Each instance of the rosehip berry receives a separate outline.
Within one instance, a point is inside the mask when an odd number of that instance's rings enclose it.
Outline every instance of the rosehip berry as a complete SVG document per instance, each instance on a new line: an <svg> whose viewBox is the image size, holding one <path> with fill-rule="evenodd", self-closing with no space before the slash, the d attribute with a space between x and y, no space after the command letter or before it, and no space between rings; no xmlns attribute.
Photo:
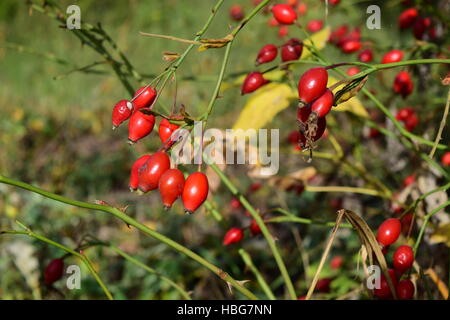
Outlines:
<svg viewBox="0 0 450 320"><path fill-rule="evenodd" d="M233 5L230 9L229 14L230 12L230 16L233 20L238 21L242 20L244 17L244 12L241 6L239 5Z"/></svg>
<svg viewBox="0 0 450 320"><path fill-rule="evenodd" d="M415 181L416 176L417 175L413 174L405 178L403 182L403 186L406 187L414 183Z"/></svg>
<svg viewBox="0 0 450 320"><path fill-rule="evenodd" d="M291 6L293 7L297 5L298 1L299 0L287 0L286 3Z"/></svg>
<svg viewBox="0 0 450 320"><path fill-rule="evenodd" d="M322 67L316 67L310 69L303 74L299 81L298 85L298 89L299 99L301 104L307 104L312 102L316 99L320 97L326 91L327 87L328 78L328 74L326 69Z"/></svg>
<svg viewBox="0 0 450 320"><path fill-rule="evenodd" d="M306 123L308 120L312 111L310 106L305 106L307 107L300 108L298 109L297 116L297 120L300 122L304 123L305 127L305 131L308 130L308 124ZM319 139L323 136L326 129L326 118L324 117L319 117L317 121L317 127L315 136L313 137L313 141L317 141ZM300 147L302 148L306 147L306 138L303 133L300 132Z"/></svg>
<svg viewBox="0 0 450 320"><path fill-rule="evenodd" d="M224 245L231 245L229 244L240 242L243 238L244 234L243 230L239 228L233 227L227 231L224 237L223 242Z"/></svg>
<svg viewBox="0 0 450 320"><path fill-rule="evenodd" d="M312 33L315 32L320 31L323 27L323 21L319 19L315 20L311 20L307 25L307 30Z"/></svg>
<svg viewBox="0 0 450 320"><path fill-rule="evenodd" d="M392 50L385 54L382 60L382 62L383 64L388 63L393 63L401 61L403 58L403 52L399 50Z"/></svg>
<svg viewBox="0 0 450 320"><path fill-rule="evenodd" d="M149 87L144 86L137 90L132 101L133 104L136 111L142 108L146 108L151 106L155 99L157 95L157 94L156 90L149 86Z"/></svg>
<svg viewBox="0 0 450 320"><path fill-rule="evenodd" d="M408 118L413 114L414 114L414 110L413 109L409 107L404 107L406 108L402 108L397 112L396 117L396 119L400 121L404 121Z"/></svg>
<svg viewBox="0 0 450 320"><path fill-rule="evenodd" d="M63 274L64 264L63 259L53 259L46 267L44 271L44 280L46 285L50 285L52 284L61 278Z"/></svg>
<svg viewBox="0 0 450 320"><path fill-rule="evenodd" d="M182 195L182 199L186 213L192 214L194 212L201 206L208 196L209 188L208 180L205 174L199 172L195 172L190 174L186 180L184 189Z"/></svg>
<svg viewBox="0 0 450 320"><path fill-rule="evenodd" d="M344 42L340 45L342 52L347 53L352 53L357 51L361 49L362 45L360 41L358 40L348 40Z"/></svg>
<svg viewBox="0 0 450 320"><path fill-rule="evenodd" d="M262 86L268 83L270 81L265 80L262 73L260 72L252 72L247 75L247 76L244 81L241 89L241 93L242 95L250 93L255 91L261 87Z"/></svg>
<svg viewBox="0 0 450 320"><path fill-rule="evenodd" d="M135 161L131 168L130 181L129 183L130 191L134 191L138 188L139 182L139 170L147 161L151 156L152 155L143 155Z"/></svg>
<svg viewBox="0 0 450 320"><path fill-rule="evenodd" d="M252 193L256 192L257 191L262 188L262 183L258 182L253 182L249 187L249 192Z"/></svg>
<svg viewBox="0 0 450 320"><path fill-rule="evenodd" d="M280 26L278 30L278 35L280 38L284 38L285 37L289 34L289 30L287 26L283 25L284 26Z"/></svg>
<svg viewBox="0 0 450 320"><path fill-rule="evenodd" d="M121 101L117 102L113 109L112 114L112 119L113 129L117 128L123 122L129 119L131 115L133 110L133 106L131 102L127 100L119 100Z"/></svg>
<svg viewBox="0 0 450 320"><path fill-rule="evenodd" d="M431 25L431 21L430 18L428 18L418 17L415 21L413 27L413 33L415 38L419 40L422 40L427 30Z"/></svg>
<svg viewBox="0 0 450 320"><path fill-rule="evenodd" d="M359 27L355 27L348 35L348 39L357 40L359 41L361 38L361 29Z"/></svg>
<svg viewBox="0 0 450 320"><path fill-rule="evenodd" d="M170 158L165 152L161 151L154 154L142 165L138 171L138 188L143 192L148 192L154 190L158 188L160 178L166 171L170 169Z"/></svg>
<svg viewBox="0 0 450 320"><path fill-rule="evenodd" d="M299 59L302 53L303 49L303 44L301 40L297 38L292 38L282 46L281 51L281 58L283 62L295 60Z"/></svg>
<svg viewBox="0 0 450 320"><path fill-rule="evenodd" d="M411 108L403 108L398 111L398 112L396 116L396 119L403 122L407 131L413 131L413 130L417 125L419 121L419 119L417 115L413 109Z"/></svg>
<svg viewBox="0 0 450 320"><path fill-rule="evenodd" d="M402 230L402 234L406 235L405 236L409 233L413 226L413 214L411 213L407 213L401 218Z"/></svg>
<svg viewBox="0 0 450 320"><path fill-rule="evenodd" d="M398 21L399 27L401 29L405 29L411 27L418 16L418 10L414 8L410 8L405 10L400 14Z"/></svg>
<svg viewBox="0 0 450 320"><path fill-rule="evenodd" d="M406 245L403 245L398 247L394 254L393 259L394 270L401 274L408 270L413 264L414 260L414 253L411 247Z"/></svg>
<svg viewBox="0 0 450 320"><path fill-rule="evenodd" d="M382 223L378 229L377 236L377 238L378 242L384 246L387 246L393 244L398 238L400 234L401 230L401 223L399 219L393 218L389 218Z"/></svg>
<svg viewBox="0 0 450 320"><path fill-rule="evenodd" d="M326 90L326 91L317 99L312 103L311 107L311 111L315 113L318 117L325 117L330 111L333 105L334 97L334 96L331 90L327 89Z"/></svg>
<svg viewBox="0 0 450 320"><path fill-rule="evenodd" d="M268 22L268 26L273 27L279 26L279 25L278 21L274 18L271 18Z"/></svg>
<svg viewBox="0 0 450 320"><path fill-rule="evenodd" d="M276 57L278 52L278 48L275 45L271 44L267 44L261 48L258 54L256 61L256 65L258 65L266 63L273 61Z"/></svg>
<svg viewBox="0 0 450 320"><path fill-rule="evenodd" d="M392 298L392 293L389 286L385 276L384 274L381 274L380 284L380 288L378 288L374 289L374 294L378 297L382 299L387 299ZM393 269L389 269L389 274L395 289L397 284L397 280L395 276L395 273Z"/></svg>
<svg viewBox="0 0 450 320"><path fill-rule="evenodd" d="M348 32L348 26L344 24L345 25L343 25L339 27L330 34L329 41L334 44L338 44L341 40Z"/></svg>
<svg viewBox="0 0 450 320"><path fill-rule="evenodd" d="M300 16L301 15L305 15L307 11L307 5L303 2L302 2L298 4L296 8Z"/></svg>
<svg viewBox="0 0 450 320"><path fill-rule="evenodd" d="M249 227L250 231L253 236L259 235L261 233L261 229L260 228L256 222L256 221L254 218L251 222L250 226Z"/></svg>
<svg viewBox="0 0 450 320"><path fill-rule="evenodd" d="M450 152L447 152L442 156L441 161L442 165L445 166L450 166Z"/></svg>
<svg viewBox="0 0 450 320"><path fill-rule="evenodd" d="M301 150L300 143L301 133L297 130L293 130L289 135L287 139L289 143L293 145L296 151L297 150Z"/></svg>
<svg viewBox="0 0 450 320"><path fill-rule="evenodd" d="M407 279L403 280L402 280L397 284L396 291L398 299L403 300L408 300L413 299L414 294L415 290L414 285L411 280Z"/></svg>
<svg viewBox="0 0 450 320"><path fill-rule="evenodd" d="M287 4L277 4L273 6L271 10L275 19L281 24L293 24L297 18L297 14L291 6Z"/></svg>
<svg viewBox="0 0 450 320"><path fill-rule="evenodd" d="M330 285L333 279L331 278L323 278L318 280L315 288L318 292L325 293L326 293L330 292Z"/></svg>
<svg viewBox="0 0 450 320"><path fill-rule="evenodd" d="M155 117L152 115L147 115L140 111L136 111L131 115L128 125L128 139L130 144L136 143L139 140L143 138L152 132L155 122Z"/></svg>
<svg viewBox="0 0 450 320"><path fill-rule="evenodd" d="M329 2L328 0L329 4L334 6L335 5L339 4L340 2L340 0L329 0Z"/></svg>
<svg viewBox="0 0 450 320"><path fill-rule="evenodd" d="M232 209L236 210L241 208L241 203L238 198L234 197L231 200L230 204Z"/></svg>
<svg viewBox="0 0 450 320"><path fill-rule="evenodd" d="M393 90L404 98L405 98L412 93L414 86L414 85L409 74L405 71L400 71L396 76L394 80Z"/></svg>
<svg viewBox="0 0 450 320"><path fill-rule="evenodd" d="M343 258L340 256L336 256L331 260L330 265L331 269L337 269L341 268L341 267L343 263Z"/></svg>
<svg viewBox="0 0 450 320"><path fill-rule="evenodd" d="M177 198L182 195L185 183L185 179L183 174L180 170L176 169L169 169L162 174L159 180L159 184L158 185L160 194L163 204L165 208L170 208Z"/></svg>
<svg viewBox="0 0 450 320"><path fill-rule="evenodd" d="M362 51L361 51L358 56L359 61L363 62L364 63L368 63L372 61L373 59L373 51L370 49L366 49Z"/></svg>
<svg viewBox="0 0 450 320"><path fill-rule="evenodd" d="M160 139L163 144L166 143L169 145L174 141L169 141L169 139L174 132L179 128L179 126L171 123L166 118L162 119L159 125L159 129L158 131Z"/></svg>
<svg viewBox="0 0 450 320"><path fill-rule="evenodd" d="M352 76L359 73L360 72L362 71L358 68L359 67L353 66L349 68L348 68L346 72L348 76Z"/></svg>

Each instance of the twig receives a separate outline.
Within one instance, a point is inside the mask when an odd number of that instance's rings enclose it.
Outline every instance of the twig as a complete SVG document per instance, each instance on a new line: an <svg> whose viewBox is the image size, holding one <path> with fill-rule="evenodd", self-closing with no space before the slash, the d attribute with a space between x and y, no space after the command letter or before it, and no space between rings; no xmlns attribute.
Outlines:
<svg viewBox="0 0 450 320"><path fill-rule="evenodd" d="M450 88L447 95L447 100L443 115L441 121L439 129L432 149L429 154L430 159L432 159L433 158L438 144L441 139L442 133L444 128L446 124L446 120L448 115L450 103Z"/></svg>

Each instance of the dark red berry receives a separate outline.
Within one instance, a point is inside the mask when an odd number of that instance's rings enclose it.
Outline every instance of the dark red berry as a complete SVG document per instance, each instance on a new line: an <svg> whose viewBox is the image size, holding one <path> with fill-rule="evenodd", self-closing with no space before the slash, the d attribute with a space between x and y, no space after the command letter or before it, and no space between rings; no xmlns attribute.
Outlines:
<svg viewBox="0 0 450 320"><path fill-rule="evenodd" d="M310 116L312 111L310 106L305 106L307 107L300 108L298 109L297 116L297 120L300 122L304 123L306 132L308 130L308 126L307 122ZM324 117L319 117L317 121L317 127L315 136L313 137L313 141L316 141L322 137L325 131L326 127L326 118ZM300 147L305 149L307 140L303 133L300 132Z"/></svg>
<svg viewBox="0 0 450 320"><path fill-rule="evenodd" d="M373 51L370 49L366 49L362 51L361 51L358 56L359 61L363 62L364 63L368 63L372 61L373 59Z"/></svg>
<svg viewBox="0 0 450 320"><path fill-rule="evenodd" d="M383 64L388 63L393 63L401 61L403 58L403 52L399 50L393 50L391 51L390 51L383 56L382 62Z"/></svg>
<svg viewBox="0 0 450 320"><path fill-rule="evenodd" d="M163 144L166 142L169 146L172 141L171 140L169 144L169 139L174 132L179 128L179 126L171 123L166 118L162 119L159 125L159 129L158 131L160 139Z"/></svg>
<svg viewBox="0 0 450 320"><path fill-rule="evenodd" d="M165 152L161 151L154 154L139 168L138 173L138 188L143 192L148 192L154 190L158 188L160 178L166 171L170 169L170 158Z"/></svg>
<svg viewBox="0 0 450 320"><path fill-rule="evenodd" d="M415 111L411 108L403 108L398 111L398 112L396 116L396 119L403 122L407 131L413 131L413 130L417 125L419 121L419 119Z"/></svg>
<svg viewBox="0 0 450 320"><path fill-rule="evenodd" d="M44 280L46 285L50 285L62 278L64 268L64 264L63 259L53 259L46 267L44 273Z"/></svg>
<svg viewBox="0 0 450 320"><path fill-rule="evenodd" d="M249 187L249 192L252 193L256 192L257 191L262 188L262 183L258 182L253 182Z"/></svg>
<svg viewBox="0 0 450 320"><path fill-rule="evenodd" d="M399 94L404 98L405 98L412 93L414 86L414 85L409 74L405 71L400 71L396 76L394 80L393 88L395 92Z"/></svg>
<svg viewBox="0 0 450 320"><path fill-rule="evenodd" d="M312 33L315 32L319 31L323 28L323 24L324 24L322 20L318 19L316 20L311 20L307 25L307 30Z"/></svg>
<svg viewBox="0 0 450 320"><path fill-rule="evenodd" d="M293 24L297 18L297 14L291 6L287 4L277 4L273 6L271 10L275 19L281 24Z"/></svg>
<svg viewBox="0 0 450 320"><path fill-rule="evenodd" d="M283 62L295 60L298 60L301 56L303 49L303 44L301 40L297 38L292 38L282 46L281 51L281 58Z"/></svg>
<svg viewBox="0 0 450 320"><path fill-rule="evenodd" d="M318 98L312 103L311 107L311 111L315 113L318 117L325 117L330 111L332 107L334 99L334 96L331 90L327 89L326 90L326 91Z"/></svg>
<svg viewBox="0 0 450 320"><path fill-rule="evenodd" d="M209 188L208 180L205 174L199 172L195 172L190 174L186 180L184 189L182 195L182 199L186 213L190 213L191 214L197 210L201 206L208 196Z"/></svg>
<svg viewBox="0 0 450 320"><path fill-rule="evenodd" d="M403 280L402 280L397 284L396 291L396 292L398 299L403 300L409 300L413 299L414 294L415 290L414 285L411 280L407 279Z"/></svg>
<svg viewBox="0 0 450 320"><path fill-rule="evenodd" d="M405 10L400 14L398 21L398 22L400 29L405 29L411 27L414 23L416 19L418 16L418 10L414 8L410 8Z"/></svg>
<svg viewBox="0 0 450 320"><path fill-rule="evenodd" d="M418 17L415 21L413 27L413 33L415 38L419 40L422 40L427 30L431 25L431 21L430 18Z"/></svg>
<svg viewBox="0 0 450 320"><path fill-rule="evenodd" d="M396 271L400 274L404 273L406 271L413 265L414 259L414 253L411 247L406 245L403 245L398 247L394 254L393 259L393 263L395 271Z"/></svg>
<svg viewBox="0 0 450 320"><path fill-rule="evenodd" d="M267 44L261 48L258 54L256 61L256 65L267 63L273 61L276 57L278 52L278 48L275 45L271 44Z"/></svg>
<svg viewBox="0 0 450 320"><path fill-rule="evenodd" d="M321 278L323 279L319 279L315 287L316 291L323 293L329 293L330 291L330 285L333 279L331 278Z"/></svg>
<svg viewBox="0 0 450 320"><path fill-rule="evenodd" d="M241 203L238 198L234 197L231 200L230 204L232 209L236 210L241 208L242 207Z"/></svg>
<svg viewBox="0 0 450 320"><path fill-rule="evenodd" d="M137 90L132 101L135 111L144 108L150 107L154 101L157 95L157 94L156 90L149 86L148 87L144 86Z"/></svg>
<svg viewBox="0 0 450 320"><path fill-rule="evenodd" d="M378 242L384 246L387 246L393 244L398 238L400 234L401 230L401 223L399 219L393 218L389 218L382 223L378 229L377 238Z"/></svg>
<svg viewBox="0 0 450 320"><path fill-rule="evenodd" d="M223 242L224 245L231 245L229 244L240 242L243 238L244 234L242 229L234 227L227 231L224 237Z"/></svg>
<svg viewBox="0 0 450 320"><path fill-rule="evenodd" d="M300 103L305 104L311 103L316 99L320 97L326 91L327 87L328 78L328 74L326 69L322 67L316 67L310 69L303 74L299 81L298 86L298 91Z"/></svg>
<svg viewBox="0 0 450 320"><path fill-rule="evenodd" d="M131 102L127 100L119 100L121 101L117 102L113 109L112 115L112 119L113 129L117 128L123 122L129 119L131 115L133 110L133 106Z"/></svg>
<svg viewBox="0 0 450 320"><path fill-rule="evenodd" d="M342 39L344 37L345 37L348 32L348 26L346 25L342 25L336 29L330 34L329 41L334 44L338 44Z"/></svg>
<svg viewBox="0 0 450 320"><path fill-rule="evenodd" d="M261 232L261 230L255 219L254 218L251 222L251 223L249 227L250 231L253 236L259 235Z"/></svg>
<svg viewBox="0 0 450 320"><path fill-rule="evenodd" d="M162 174L159 180L159 184L158 185L160 194L163 204L165 208L170 208L177 198L182 195L185 183L185 179L183 174L180 170L176 169L169 169Z"/></svg>
<svg viewBox="0 0 450 320"><path fill-rule="evenodd" d="M402 234L406 236L408 235L413 226L413 217L414 217L413 213L407 213L401 218L402 230Z"/></svg>
<svg viewBox="0 0 450 320"><path fill-rule="evenodd" d="M140 111L135 111L132 115L128 123L128 139L130 143L135 143L139 140L150 134L153 129L155 122L155 117L150 114L145 114Z"/></svg>
<svg viewBox="0 0 450 320"><path fill-rule="evenodd" d="M152 155L143 155L135 161L131 169L129 186L131 191L133 191L137 189L139 184L139 170L147 161L151 156Z"/></svg>
<svg viewBox="0 0 450 320"><path fill-rule="evenodd" d="M250 93L255 91L261 87L262 86L268 83L270 81L265 80L262 73L260 72L250 72L245 79L241 88L241 93L242 95Z"/></svg>
<svg viewBox="0 0 450 320"><path fill-rule="evenodd" d="M233 5L230 9L229 13L231 18L236 21L239 21L243 19L245 15L243 10L241 6L239 5Z"/></svg>
<svg viewBox="0 0 450 320"><path fill-rule="evenodd" d="M385 276L384 274L381 274L380 284L380 288L378 288L374 289L374 294L378 297L382 299L388 299L392 298L392 293L389 286ZM389 274L391 279L394 286L394 291L397 284L397 280L395 276L395 272L393 269L389 269Z"/></svg>

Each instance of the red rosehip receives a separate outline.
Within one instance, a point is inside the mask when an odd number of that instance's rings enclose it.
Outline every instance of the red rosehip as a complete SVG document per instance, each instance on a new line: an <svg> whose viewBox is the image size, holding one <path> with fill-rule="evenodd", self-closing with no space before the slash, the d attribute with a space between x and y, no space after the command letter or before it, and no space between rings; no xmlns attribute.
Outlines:
<svg viewBox="0 0 450 320"><path fill-rule="evenodd" d="M298 4L296 8L300 16L301 15L305 15L307 11L307 5L303 2L302 2Z"/></svg>
<svg viewBox="0 0 450 320"><path fill-rule="evenodd" d="M330 42L334 44L338 44L342 39L348 32L348 26L344 24L339 27L332 32L331 33L329 39Z"/></svg>
<svg viewBox="0 0 450 320"><path fill-rule="evenodd" d="M260 72L250 72L245 79L241 88L241 93L242 95L250 93L255 91L261 87L262 86L268 83L270 81L265 80L262 73Z"/></svg>
<svg viewBox="0 0 450 320"><path fill-rule="evenodd" d="M230 9L229 13L231 18L236 21L239 21L243 19L245 14L241 6L239 5L233 5Z"/></svg>
<svg viewBox="0 0 450 320"><path fill-rule="evenodd" d="M182 195L185 183L185 179L183 174L180 170L176 169L169 169L160 176L159 183L158 185L160 194L163 204L165 208L170 208L177 198Z"/></svg>
<svg viewBox="0 0 450 320"><path fill-rule="evenodd" d="M416 175L414 174L412 174L410 175L403 180L403 186L406 187L414 183L415 181Z"/></svg>
<svg viewBox="0 0 450 320"><path fill-rule="evenodd" d="M252 193L256 192L257 191L262 187L262 183L258 182L253 182L249 187L249 192Z"/></svg>
<svg viewBox="0 0 450 320"><path fill-rule="evenodd" d="M402 280L397 284L396 291L398 299L403 300L409 300L413 299L414 294L415 290L414 285L411 280L407 279L403 280Z"/></svg>
<svg viewBox="0 0 450 320"><path fill-rule="evenodd" d="M409 74L405 71L400 71L396 76L394 80L393 88L394 92L398 93L399 94L404 98L405 98L412 93L414 86L414 85Z"/></svg>
<svg viewBox="0 0 450 320"><path fill-rule="evenodd" d="M303 50L303 44L301 40L297 38L292 38L282 46L281 51L281 58L283 62L289 61L296 60L300 58Z"/></svg>
<svg viewBox="0 0 450 320"><path fill-rule="evenodd" d="M419 119L417 115L413 109L411 108L403 108L398 111L398 112L396 116L396 119L403 122L407 131L413 131L413 130L417 125L419 121Z"/></svg>
<svg viewBox="0 0 450 320"><path fill-rule="evenodd" d="M442 156L441 161L442 165L445 166L450 166L450 152L447 152Z"/></svg>
<svg viewBox="0 0 450 320"><path fill-rule="evenodd" d="M382 62L383 64L388 63L393 63L401 61L403 58L403 52L400 50L391 50L383 56Z"/></svg>
<svg viewBox="0 0 450 320"><path fill-rule="evenodd" d="M414 253L411 247L406 245L403 245L398 247L394 254L393 259L394 270L401 274L408 270L413 264L414 260Z"/></svg>
<svg viewBox="0 0 450 320"><path fill-rule="evenodd" d="M401 218L402 230L402 234L406 236L412 228L413 226L413 213L407 213Z"/></svg>
<svg viewBox="0 0 450 320"><path fill-rule="evenodd" d="M315 288L318 292L325 293L326 293L330 292L330 285L333 279L331 278L323 278L318 280Z"/></svg>
<svg viewBox="0 0 450 320"><path fill-rule="evenodd" d="M243 238L244 234L243 230L239 228L233 227L227 231L224 237L223 242L224 245L231 245L229 244L240 242Z"/></svg>
<svg viewBox="0 0 450 320"><path fill-rule="evenodd" d="M275 45L271 44L267 44L261 48L258 54L256 61L256 65L258 65L266 63L273 61L276 57L278 52L278 48Z"/></svg>
<svg viewBox="0 0 450 320"><path fill-rule="evenodd" d="M364 63L368 63L372 61L373 59L373 51L370 49L366 49L362 51L361 51L358 56L359 61L363 62Z"/></svg>
<svg viewBox="0 0 450 320"><path fill-rule="evenodd" d="M287 139L289 143L293 145L296 151L297 150L301 150L300 144L301 134L298 130L293 130L289 135Z"/></svg>
<svg viewBox="0 0 450 320"><path fill-rule="evenodd" d="M320 97L326 91L327 87L328 78L328 74L326 69L322 67L316 67L310 69L303 74L299 81L298 85L298 89L299 99L301 104L307 104L312 102L316 99Z"/></svg>
<svg viewBox="0 0 450 320"><path fill-rule="evenodd" d="M334 6L335 5L339 4L340 2L340 0L329 0L328 2L329 4Z"/></svg>
<svg viewBox="0 0 450 320"><path fill-rule="evenodd" d="M311 111L315 113L318 117L325 117L330 111L333 105L334 97L334 96L331 90L327 89L326 90L319 98L318 98L312 103L311 107Z"/></svg>
<svg viewBox="0 0 450 320"><path fill-rule="evenodd" d="M132 101L134 108L135 112L136 111L142 108L146 108L151 106L155 99L157 95L157 94L156 90L149 86L148 87L144 86L137 90L133 97Z"/></svg>
<svg viewBox="0 0 450 320"><path fill-rule="evenodd" d="M360 41L358 40L346 40L341 46L341 48L342 52L347 53L352 53L357 51L360 50L362 45Z"/></svg>
<svg viewBox="0 0 450 320"><path fill-rule="evenodd" d="M430 18L428 18L418 17L415 21L413 27L413 33L415 38L419 40L422 40L427 30L431 25L431 21Z"/></svg>
<svg viewBox="0 0 450 320"><path fill-rule="evenodd" d="M268 21L267 25L268 23L268 26L273 27L279 26L279 25L278 21L274 18L272 18Z"/></svg>
<svg viewBox="0 0 450 320"><path fill-rule="evenodd" d="M136 143L139 140L143 138L152 132L155 122L155 117L152 115L145 114L141 111L137 111L132 114L128 123L128 139L130 144Z"/></svg>
<svg viewBox="0 0 450 320"><path fill-rule="evenodd" d="M281 24L293 24L297 18L297 14L291 6L287 4L277 4L273 6L271 10L275 19Z"/></svg>
<svg viewBox="0 0 450 320"><path fill-rule="evenodd" d="M333 257L330 263L331 270L332 269L337 269L341 268L341 267L343 263L343 258L340 256L336 256L334 257Z"/></svg>
<svg viewBox="0 0 450 320"><path fill-rule="evenodd" d="M208 180L205 174L199 172L195 172L190 174L186 180L184 189L182 195L182 199L186 213L192 214L194 212L201 206L208 196L209 188Z"/></svg>
<svg viewBox="0 0 450 320"><path fill-rule="evenodd" d="M297 5L298 1L299 0L287 0L286 3L292 7L295 7Z"/></svg>
<svg viewBox="0 0 450 320"><path fill-rule="evenodd" d="M232 209L236 210L241 208L241 203L239 199L235 197L234 196L231 200L230 204Z"/></svg>
<svg viewBox="0 0 450 320"><path fill-rule="evenodd" d="M152 155L143 155L134 162L131 169L129 186L131 191L135 191L138 187L139 181L139 170L147 161L151 156Z"/></svg>
<svg viewBox="0 0 450 320"><path fill-rule="evenodd" d="M312 33L321 30L323 27L323 21L319 19L315 20L311 20L307 25L307 30Z"/></svg>
<svg viewBox="0 0 450 320"><path fill-rule="evenodd" d="M280 26L278 30L278 35L281 39L282 38L286 37L289 33L289 31L288 26L282 25L284 26Z"/></svg>
<svg viewBox="0 0 450 320"><path fill-rule="evenodd" d="M159 129L158 131L161 142L164 144L165 143L170 144L174 141L169 141L169 140L171 136L179 127L180 126L170 123L166 118L162 119L159 125Z"/></svg>
<svg viewBox="0 0 450 320"><path fill-rule="evenodd" d="M154 154L139 168L138 173L138 188L143 192L148 192L154 190L158 188L160 178L166 171L170 169L170 158L165 152L161 151Z"/></svg>
<svg viewBox="0 0 450 320"><path fill-rule="evenodd" d="M44 271L44 280L46 285L50 285L62 278L64 268L64 264L63 259L53 259L46 267Z"/></svg>
<svg viewBox="0 0 450 320"><path fill-rule="evenodd" d="M389 218L382 223L378 229L377 236L377 238L378 242L384 246L387 246L393 244L398 238L400 234L401 230L401 223L399 219L393 218Z"/></svg>
<svg viewBox="0 0 450 320"><path fill-rule="evenodd" d="M382 299L388 299L392 298L392 293L389 287L388 283L384 274L381 274L380 284L380 288L378 288L374 289L374 294L378 297ZM393 269L389 269L389 274L395 289L397 284L397 280L395 276L395 273Z"/></svg>
<svg viewBox="0 0 450 320"><path fill-rule="evenodd" d="M408 118L413 114L414 114L414 110L413 109L409 107L404 107L406 108L402 108L397 112L396 117L396 119L400 121L404 121Z"/></svg>
<svg viewBox="0 0 450 320"><path fill-rule="evenodd" d="M312 111L310 106L305 106L307 107L300 108L298 109L297 114L297 120L305 124L305 130L308 130L308 124L306 123ZM317 121L317 125L316 134L313 139L313 141L316 141L321 138L324 134L326 127L326 118L324 117L319 117ZM303 148L306 146L306 138L300 131L300 147Z"/></svg>
<svg viewBox="0 0 450 320"><path fill-rule="evenodd" d="M253 236L259 235L261 232L261 230L258 224L257 224L255 219L254 218L251 222L251 223L249 227L250 231Z"/></svg>
<svg viewBox="0 0 450 320"><path fill-rule="evenodd" d="M348 68L346 72L348 76L352 76L361 72L361 71L357 66L353 66L349 68Z"/></svg>
<svg viewBox="0 0 450 320"><path fill-rule="evenodd" d="M414 23L416 19L418 16L418 10L415 8L408 8L410 9L405 9L400 15L398 20L399 28L401 29L405 29L411 27Z"/></svg>
<svg viewBox="0 0 450 320"><path fill-rule="evenodd" d="M112 114L112 119L113 129L117 128L123 122L129 119L131 115L133 110L133 106L131 102L127 100L119 100L121 101L117 102L113 109Z"/></svg>

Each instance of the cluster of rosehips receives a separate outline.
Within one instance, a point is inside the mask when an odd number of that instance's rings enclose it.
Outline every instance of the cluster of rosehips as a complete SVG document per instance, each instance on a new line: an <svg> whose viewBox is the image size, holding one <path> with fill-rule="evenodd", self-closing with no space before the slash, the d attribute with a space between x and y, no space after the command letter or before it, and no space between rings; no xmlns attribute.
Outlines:
<svg viewBox="0 0 450 320"><path fill-rule="evenodd" d="M159 190L164 208L170 208L177 198L181 196L186 213L193 213L206 200L209 189L208 181L206 175L200 172L195 172L189 175L186 180L183 173L179 169L171 168L170 158L167 153L166 150L176 142L172 137L174 133L179 127L165 118L161 120L159 127L159 136L163 145L161 150L151 155L144 155L137 159L132 166L129 186L131 191L139 190L145 193L159 188ZM131 101L125 100L121 100L113 107L112 118L113 128L115 128L125 121L129 119L128 126L128 138L130 145L135 143L152 132L155 122L155 115L151 113L151 107L157 96L156 90L150 86L145 86L138 90Z"/></svg>
<svg viewBox="0 0 450 320"><path fill-rule="evenodd" d="M407 245L400 245L394 253L392 263L394 268L388 270L398 298L404 300L412 299L415 291L414 285L411 280L407 279L399 280L411 267L414 261L414 253L411 247ZM389 247L396 242L402 230L402 224L399 219L391 218L383 222L378 229L377 234L377 240L382 247L383 254L386 254ZM380 288L374 290L374 294L381 299L388 299L393 298L385 276L381 275Z"/></svg>
<svg viewBox="0 0 450 320"><path fill-rule="evenodd" d="M225 245L229 245L233 243L237 243L241 241L244 237L244 229L236 227L231 227L225 234L223 240L223 244ZM248 228L253 236L255 236L261 233L261 229L260 228L256 222L257 221L253 219L248 227Z"/></svg>
<svg viewBox="0 0 450 320"><path fill-rule="evenodd" d="M403 30L408 29L412 27L412 32L415 38L419 40L435 40L439 37L439 33L438 26L432 22L432 20L428 17L420 16L419 11L415 8L408 8L403 11L400 15L398 19L398 24L400 29Z"/></svg>

